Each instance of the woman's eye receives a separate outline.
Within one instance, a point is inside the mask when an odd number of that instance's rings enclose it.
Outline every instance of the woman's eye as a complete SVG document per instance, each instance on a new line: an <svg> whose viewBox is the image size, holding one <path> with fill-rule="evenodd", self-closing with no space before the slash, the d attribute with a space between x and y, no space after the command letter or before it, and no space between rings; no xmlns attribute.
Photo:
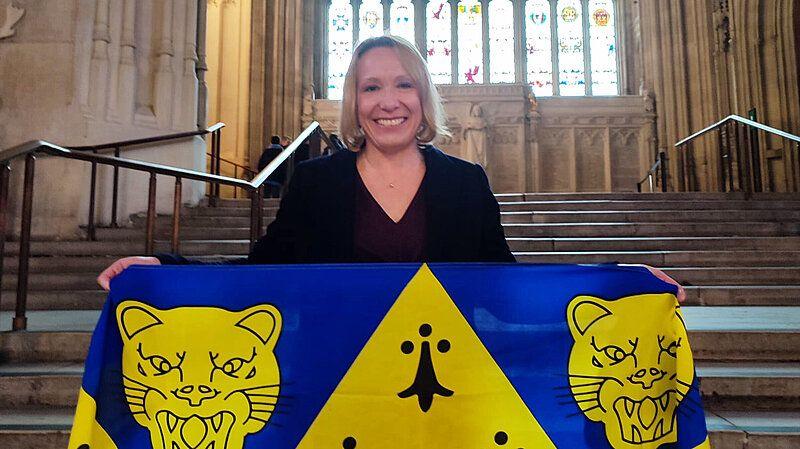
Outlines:
<svg viewBox="0 0 800 449"><path fill-rule="evenodd" d="M363 88L363 91L366 92L373 92L378 90L378 87L373 85L371 85Z"/></svg>
<svg viewBox="0 0 800 449"><path fill-rule="evenodd" d="M243 365L244 360L239 358L235 358L229 360L225 362L221 368L224 373L229 374L233 374L239 370Z"/></svg>
<svg viewBox="0 0 800 449"><path fill-rule="evenodd" d="M160 356L155 356L148 358L151 365L158 373L163 374L167 373L173 368L171 364L164 358Z"/></svg>
<svg viewBox="0 0 800 449"><path fill-rule="evenodd" d="M398 87L402 89L412 89L415 87L413 83L409 82L403 82L399 84Z"/></svg>

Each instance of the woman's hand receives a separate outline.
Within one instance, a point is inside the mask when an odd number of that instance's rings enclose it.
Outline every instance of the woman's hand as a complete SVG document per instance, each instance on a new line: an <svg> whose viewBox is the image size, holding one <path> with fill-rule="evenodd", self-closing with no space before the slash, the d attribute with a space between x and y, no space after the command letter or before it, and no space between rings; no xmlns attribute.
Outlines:
<svg viewBox="0 0 800 449"><path fill-rule="evenodd" d="M669 276L661 270L647 265L639 264L620 264L620 266L628 266L643 267L650 271L651 273L659 279L667 283L674 285L678 288L677 295L677 299L680 304L686 300L686 293L684 288L675 280Z"/></svg>
<svg viewBox="0 0 800 449"><path fill-rule="evenodd" d="M106 268L97 278L97 283L106 291L108 291L110 287L110 281L128 267L132 265L160 265L160 261L154 257L131 256L119 259Z"/></svg>

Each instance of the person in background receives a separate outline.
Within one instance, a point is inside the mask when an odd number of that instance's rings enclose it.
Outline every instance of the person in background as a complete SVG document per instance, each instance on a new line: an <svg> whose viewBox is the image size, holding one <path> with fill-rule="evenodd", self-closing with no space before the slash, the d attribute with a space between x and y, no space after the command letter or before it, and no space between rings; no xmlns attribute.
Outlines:
<svg viewBox="0 0 800 449"><path fill-rule="evenodd" d="M285 149L280 144L280 138L274 134L270 140L270 145L262 152L257 165L258 172L260 172ZM286 164L281 164L267 179L266 184L268 187L267 197L279 197L282 188L286 177Z"/></svg>
<svg viewBox="0 0 800 449"><path fill-rule="evenodd" d="M482 166L447 155L431 144L438 136L449 136L442 103L423 58L411 43L394 35L365 39L355 49L345 78L339 132L349 149L297 165L275 219L268 227L266 234L257 241L245 262L253 264L380 262L515 262L503 233L498 205ZM118 260L99 275L98 282L106 289L111 278L132 264L181 264L198 262L175 255L160 255L156 257L131 257Z"/></svg>

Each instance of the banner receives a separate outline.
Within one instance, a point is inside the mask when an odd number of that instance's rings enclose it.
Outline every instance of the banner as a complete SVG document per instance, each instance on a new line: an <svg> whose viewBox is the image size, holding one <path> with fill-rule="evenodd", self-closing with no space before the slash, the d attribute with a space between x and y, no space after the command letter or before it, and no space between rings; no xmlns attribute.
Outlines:
<svg viewBox="0 0 800 449"><path fill-rule="evenodd" d="M115 279L91 341L69 449L226 449L259 448L380 449L387 448L518 448L605 449L708 448L707 432L689 343L674 288L637 267L503 264L393 264L387 265L191 266L131 267Z"/></svg>

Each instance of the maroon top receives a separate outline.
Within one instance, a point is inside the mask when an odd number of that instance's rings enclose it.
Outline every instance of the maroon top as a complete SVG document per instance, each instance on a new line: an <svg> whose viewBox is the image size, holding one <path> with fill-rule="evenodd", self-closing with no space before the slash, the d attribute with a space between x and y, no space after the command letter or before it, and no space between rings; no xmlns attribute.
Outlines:
<svg viewBox="0 0 800 449"><path fill-rule="evenodd" d="M355 259L361 262L424 262L425 255L426 233L426 216L424 190L421 185L400 221L396 223L390 218L371 194L362 180L360 175L356 175L357 181L355 208L354 253Z"/></svg>

